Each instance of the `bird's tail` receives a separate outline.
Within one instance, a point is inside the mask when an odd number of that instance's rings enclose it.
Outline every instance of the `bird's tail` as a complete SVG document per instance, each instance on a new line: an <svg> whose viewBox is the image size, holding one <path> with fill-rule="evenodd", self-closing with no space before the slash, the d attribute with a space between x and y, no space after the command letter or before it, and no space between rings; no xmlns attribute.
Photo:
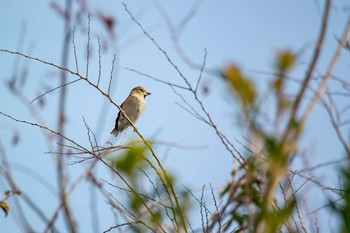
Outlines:
<svg viewBox="0 0 350 233"><path fill-rule="evenodd" d="M113 135L114 135L116 138L119 132L116 128L114 128L111 133Z"/></svg>

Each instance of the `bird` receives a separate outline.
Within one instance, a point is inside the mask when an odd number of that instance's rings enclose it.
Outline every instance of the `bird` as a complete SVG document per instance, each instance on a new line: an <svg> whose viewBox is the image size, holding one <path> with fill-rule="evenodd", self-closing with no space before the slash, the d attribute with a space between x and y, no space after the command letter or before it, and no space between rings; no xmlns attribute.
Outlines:
<svg viewBox="0 0 350 233"><path fill-rule="evenodd" d="M144 111L144 110L146 106L146 102L145 97L149 95L151 95L151 93L145 90L145 88L141 86L136 86L138 87L133 88L130 93L129 95L120 107L124 112L127 117L134 123L138 120ZM115 124L115 128L112 130L111 134L117 137L118 134L123 131L127 128L131 126L131 125L126 118L122 112L123 111L120 111L116 119Z"/></svg>

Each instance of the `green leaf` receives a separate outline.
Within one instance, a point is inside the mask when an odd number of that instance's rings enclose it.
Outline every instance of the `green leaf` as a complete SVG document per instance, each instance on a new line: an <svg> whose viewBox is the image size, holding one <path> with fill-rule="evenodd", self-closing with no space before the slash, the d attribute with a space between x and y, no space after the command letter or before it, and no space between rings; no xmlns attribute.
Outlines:
<svg viewBox="0 0 350 233"><path fill-rule="evenodd" d="M350 217L349 219L350 213L350 174L349 163L344 166L347 167L342 170L342 177L341 177L344 181L344 186L342 196L342 203L340 206L337 202L329 200L332 209L336 211L336 213L340 216L340 220L342 229L341 232L345 232L349 233L350 231Z"/></svg>
<svg viewBox="0 0 350 233"><path fill-rule="evenodd" d="M135 175L135 168L141 168L145 166L144 159L147 155L146 156L148 149L145 145L141 144L138 145L136 142L133 142L128 145L129 149L125 153L114 160L113 163L116 170L121 171L131 176Z"/></svg>
<svg viewBox="0 0 350 233"><path fill-rule="evenodd" d="M140 213L141 211L141 209L143 205L141 198L143 198L139 195L134 193L133 195L129 197L130 202L130 206L131 210L133 210L132 212L136 213Z"/></svg>
<svg viewBox="0 0 350 233"><path fill-rule="evenodd" d="M283 209L280 209L277 214L281 225L292 216L293 212L296 202L295 198L292 198Z"/></svg>
<svg viewBox="0 0 350 233"><path fill-rule="evenodd" d="M175 179L176 181L175 176L171 175L168 171L164 176L166 183L168 186L169 187L174 186L175 181Z"/></svg>
<svg viewBox="0 0 350 233"><path fill-rule="evenodd" d="M151 220L154 225L155 225L159 222L161 222L162 216L163 215L161 211L160 210L156 210L158 211L154 211L156 212L151 216Z"/></svg>

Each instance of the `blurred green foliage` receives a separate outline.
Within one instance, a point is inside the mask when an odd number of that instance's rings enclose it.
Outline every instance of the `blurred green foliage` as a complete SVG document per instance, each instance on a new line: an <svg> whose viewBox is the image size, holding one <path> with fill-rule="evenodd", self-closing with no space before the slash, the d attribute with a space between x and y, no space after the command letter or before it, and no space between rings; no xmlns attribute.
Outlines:
<svg viewBox="0 0 350 233"><path fill-rule="evenodd" d="M129 191L126 206L131 216L143 224L132 226L133 232L147 232L152 229L157 232L161 226L171 226L175 229L187 228L181 220L185 214L186 216L190 206L188 192L178 194L179 203L175 203L172 191L176 186L176 177L167 171L165 172L161 169L157 167L157 163L152 159L151 153L148 148L143 142L136 141L129 143L126 147L129 149L124 150L122 154L116 155L112 161L113 168L118 172L122 174L124 179L130 182L130 186L134 189Z"/></svg>
<svg viewBox="0 0 350 233"><path fill-rule="evenodd" d="M135 181L136 178L139 171L138 169L142 169L146 166L145 159L148 155L148 149L145 145L140 143L141 142L132 142L128 144L129 149L126 150L124 154L120 155L113 160L113 165L115 169L124 173L125 173L130 180Z"/></svg>
<svg viewBox="0 0 350 233"><path fill-rule="evenodd" d="M341 204L338 204L330 200L330 204L333 210L335 210L338 215L339 215L341 220L342 225L341 223L340 229L342 233L350 233L350 164L348 163L347 163L345 168L341 170L341 177L343 180L343 185L342 198Z"/></svg>
<svg viewBox="0 0 350 233"><path fill-rule="evenodd" d="M294 68L296 61L296 55L292 52L288 50L284 50L279 52L276 56L275 61L275 67L276 73L275 78L272 82L272 88L275 92L276 96L275 97L277 101L276 112L276 121L279 121L282 114L286 112L291 106L291 101L287 99L284 95L285 87L285 80L287 77L288 72L289 72Z"/></svg>
<svg viewBox="0 0 350 233"><path fill-rule="evenodd" d="M292 51L288 50L283 50L278 53L276 59L276 70L280 73L285 73L291 70L295 67L296 61L296 56Z"/></svg>
<svg viewBox="0 0 350 233"><path fill-rule="evenodd" d="M281 121L285 113L291 108L292 104L291 100L287 99L285 92L285 81L289 72L295 67L296 61L296 55L287 49L278 53L275 59L275 63L274 68L276 72L272 81L271 90L268 94L273 96L276 101L275 109L276 111L275 119L271 119L274 124L268 125L259 123L259 117L266 112L263 104L258 100L259 96L255 83L245 76L238 66L231 64L222 70L221 75L228 82L231 90L238 99L241 104L241 108L238 113L244 112L243 122L247 127L250 136L255 143L262 146L257 152L248 154L245 161L240 167L239 172L235 173L233 180L229 183L221 194L223 199L227 200L225 212L229 212L230 216L227 220L227 224L224 229L228 231L231 225L237 226L233 232L267 232L269 233L280 232L282 228L286 228L289 232L294 230L289 223L295 210L295 205L296 201L294 196L287 202L282 205L277 205L277 188L281 181L286 178L288 171L290 161L297 148L297 143L301 131L300 124L295 123L295 127L280 126L280 122L286 123L288 121ZM282 136L285 132L282 130L291 130L288 134L293 135L284 140Z"/></svg>
<svg viewBox="0 0 350 233"><path fill-rule="evenodd" d="M238 96L240 101L242 105L245 109L255 105L256 97L257 99L257 94L255 86L255 84L244 75L239 67L233 64L229 64L223 71L221 75L224 79L228 81L233 92Z"/></svg>

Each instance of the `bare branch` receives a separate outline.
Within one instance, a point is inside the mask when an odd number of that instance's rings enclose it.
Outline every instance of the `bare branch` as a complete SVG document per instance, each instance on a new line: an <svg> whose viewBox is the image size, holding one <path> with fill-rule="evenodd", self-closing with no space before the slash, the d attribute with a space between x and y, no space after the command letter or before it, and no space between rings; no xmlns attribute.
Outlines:
<svg viewBox="0 0 350 233"><path fill-rule="evenodd" d="M169 85L171 87L175 87L186 90L190 90L189 88L185 87L172 83L168 82L169 81L164 81L160 79L158 79L154 77L147 74L143 73L131 68L126 67L125 69L130 71L133 72L134 72L140 75L151 79L155 81Z"/></svg>
<svg viewBox="0 0 350 233"><path fill-rule="evenodd" d="M81 78L77 78L79 79L76 79L72 81L65 83L57 87L51 89L47 91L33 99L30 103L32 103L37 100L41 98L47 94L63 87L65 87L76 82L81 80Z"/></svg>
<svg viewBox="0 0 350 233"><path fill-rule="evenodd" d="M201 193L200 202L200 209L201 221L203 232L205 232L205 230L208 226L206 224L206 228L204 225L204 218L203 209L204 207L205 209L205 204L203 203L205 203L203 199L204 197L204 191L205 185L203 185ZM206 212L206 211L204 208L205 214Z"/></svg>
<svg viewBox="0 0 350 233"><path fill-rule="evenodd" d="M128 9L125 3L123 3L124 8L131 18L138 26L142 31L153 43L161 52L165 57L167 60L171 65L177 72L187 85L190 89L192 89L191 85L187 79L182 73L176 64L174 63L165 50L160 47L153 37L148 34L148 33L139 22L135 19L133 15Z"/></svg>
<svg viewBox="0 0 350 233"><path fill-rule="evenodd" d="M88 79L89 69L90 52L90 23L91 19L90 17L90 13L88 13L88 33L87 38L88 36L87 49L86 65L86 71L85 78Z"/></svg>
<svg viewBox="0 0 350 233"><path fill-rule="evenodd" d="M340 123L338 118L337 120L333 113L333 109L335 109L335 108L332 97L329 93L327 95L330 101L331 105L332 106L328 107L328 111L327 111L330 117L331 121L332 124L340 141L343 146L348 157L350 160L350 145L347 141L345 137L343 135L340 129ZM326 105L325 107L327 107Z"/></svg>
<svg viewBox="0 0 350 233"><path fill-rule="evenodd" d="M210 115L206 109L205 108L203 103L198 97L197 93L193 88L189 81L188 80L183 74L178 67L172 60L164 49L162 49L152 36L145 30L141 24L137 21L133 15L128 9L125 3L123 3L125 10L129 15L131 19L135 22L148 39L149 38L152 42L157 48L164 56L169 63L175 70L182 79L186 84L191 92L193 93L195 100L196 100L207 117L212 127L226 148L239 163L242 164L244 160L244 159L240 154L240 157L236 156L236 155L230 147L229 145L232 145L232 143L228 143L227 140L219 130L215 123L213 121ZM234 147L232 148L238 153L237 149ZM185 223L184 218L183 220L183 226Z"/></svg>
<svg viewBox="0 0 350 233"><path fill-rule="evenodd" d="M101 156L98 144L96 138L96 136L95 135L86 122L84 117L82 117L83 119L84 124L87 130L88 137L88 141L89 140L92 152L94 155L99 157ZM90 131L93 137L94 143L92 140L90 135ZM96 149L97 154L95 154L95 147Z"/></svg>
<svg viewBox="0 0 350 233"><path fill-rule="evenodd" d="M177 102L174 103L183 109L196 118L201 121L209 125L210 126L211 126L209 122L207 121L201 116L196 112L194 112L184 106Z"/></svg>
<svg viewBox="0 0 350 233"><path fill-rule="evenodd" d="M76 68L76 72L79 73L79 70L78 61L76 48L75 41L75 28L76 30L75 26L72 33L72 43L74 51L74 55Z"/></svg>
<svg viewBox="0 0 350 233"><path fill-rule="evenodd" d="M204 51L204 55L202 67L201 66L200 73L199 78L198 78L196 86L194 90L196 92L197 92L199 84L202 78L203 71L206 63L207 52L206 48Z"/></svg>
<svg viewBox="0 0 350 233"><path fill-rule="evenodd" d="M116 225L112 227L111 227L108 229L104 231L103 232L103 233L110 232L111 230L119 228L125 226L136 225L141 223L141 221L132 221L134 222L129 222Z"/></svg>
<svg viewBox="0 0 350 233"><path fill-rule="evenodd" d="M304 232L307 233L307 232L303 219L299 206L298 202L295 195L297 191L294 190L293 185L291 180L289 179L291 191L292 191L292 195L295 200L295 205L300 224Z"/></svg>
<svg viewBox="0 0 350 233"><path fill-rule="evenodd" d="M214 218L213 221L217 221L219 226L218 225L219 229L218 227L218 233L222 232L221 231L222 226L221 219L221 215L219 211L219 206L218 206L216 198L214 192L213 188L211 184L209 184L210 186L212 196L214 203L214 207L215 205L216 212L213 217Z"/></svg>
<svg viewBox="0 0 350 233"><path fill-rule="evenodd" d="M176 30L181 36L181 32L183 32L185 27L187 26L191 19L195 16L196 12L198 9L201 2L201 0L198 0L194 2L192 7L191 7L189 12L184 16L177 26Z"/></svg>
<svg viewBox="0 0 350 233"><path fill-rule="evenodd" d="M54 67L58 69L69 73L77 76L83 79L83 77L77 72L75 72L69 69L58 65L51 62L48 62L44 60L34 57L18 52L8 50L4 49L0 49L0 52L9 53L9 54L18 55L24 57L28 59L37 61L44 64Z"/></svg>
<svg viewBox="0 0 350 233"><path fill-rule="evenodd" d="M211 126L211 124L202 116L197 112L191 104L189 104L189 102L178 92L177 92L175 88L171 87L174 93L180 97L182 101L186 104L189 109L186 108L179 104L178 105L187 111L192 115L198 119Z"/></svg>
<svg viewBox="0 0 350 233"><path fill-rule="evenodd" d="M327 0L326 3L320 31L318 40L314 51L313 56L305 77L303 80L303 83L295 101L294 101L287 128L282 138L282 142L286 142L286 141L290 135L292 129L294 125L298 110L304 95L309 83L315 68L316 68L323 45L328 27L329 17L331 9L331 5L332 1L331 0Z"/></svg>
<svg viewBox="0 0 350 233"><path fill-rule="evenodd" d="M344 47L344 45L350 32L350 16L344 30L343 37L342 35L341 43L339 43L338 47L329 65L326 73L320 86L316 92L316 93L314 97L309 104L305 113L301 121L303 125L304 125L313 109L323 93L332 74L336 64L339 58Z"/></svg>
<svg viewBox="0 0 350 233"><path fill-rule="evenodd" d="M99 49L98 51L99 59L99 73L98 77L97 86L99 86L101 75L102 68L101 67L101 44L99 36L97 36Z"/></svg>
<svg viewBox="0 0 350 233"><path fill-rule="evenodd" d="M85 153L90 153L89 150L80 145L71 139L70 139L67 137L45 126L39 125L40 124L30 122L23 120L18 119L11 116L2 112L0 112L0 115L2 115L8 118L17 122L33 126L43 129L53 134L58 136L71 143L75 145L79 148L85 151L87 152Z"/></svg>
<svg viewBox="0 0 350 233"><path fill-rule="evenodd" d="M113 59L112 63L112 67L111 70L109 83L108 88L108 93L107 91L108 96L110 95L111 83L112 83L113 75L114 68L115 64L116 56L115 53Z"/></svg>

